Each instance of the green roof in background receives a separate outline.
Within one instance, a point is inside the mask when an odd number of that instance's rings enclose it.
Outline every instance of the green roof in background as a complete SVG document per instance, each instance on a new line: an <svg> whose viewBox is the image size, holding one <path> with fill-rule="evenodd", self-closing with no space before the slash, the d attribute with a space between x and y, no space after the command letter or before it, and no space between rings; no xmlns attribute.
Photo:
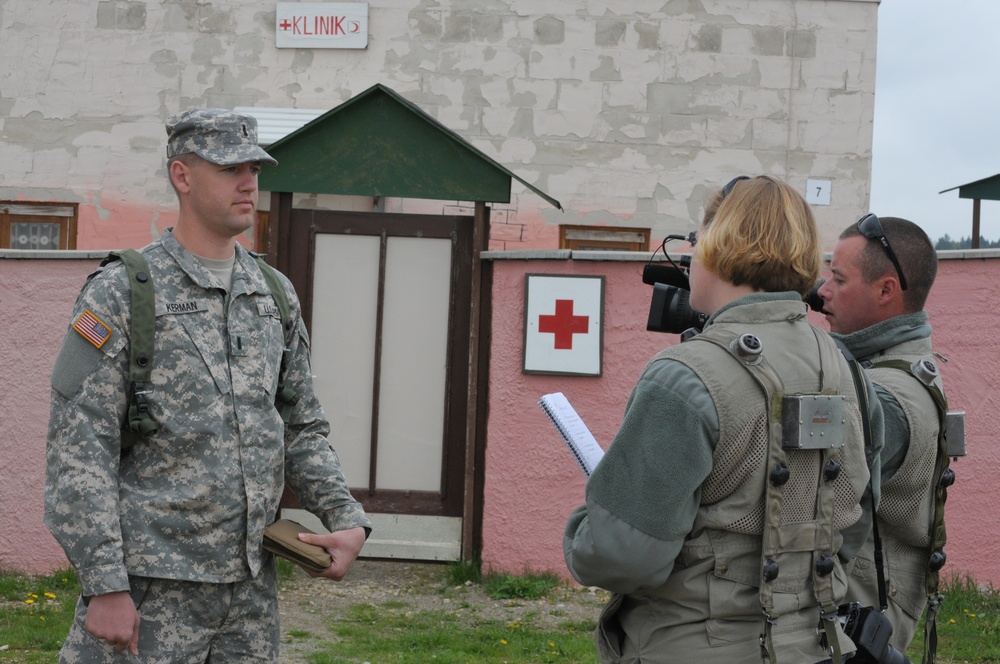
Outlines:
<svg viewBox="0 0 1000 664"><path fill-rule="evenodd" d="M944 190L938 193L944 193L958 188L960 198L991 200L1000 200L1000 173L993 176Z"/></svg>
<svg viewBox="0 0 1000 664"><path fill-rule="evenodd" d="M560 203L493 160L415 105L383 85L377 84L270 145L267 150L280 164L276 167L265 166L260 175L260 189L266 191L509 203L512 177L560 210Z"/></svg>

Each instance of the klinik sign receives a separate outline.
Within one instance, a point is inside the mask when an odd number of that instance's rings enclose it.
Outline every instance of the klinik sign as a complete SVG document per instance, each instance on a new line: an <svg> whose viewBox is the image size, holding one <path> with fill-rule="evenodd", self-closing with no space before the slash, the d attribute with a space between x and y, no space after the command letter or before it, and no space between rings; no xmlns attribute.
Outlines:
<svg viewBox="0 0 1000 664"><path fill-rule="evenodd" d="M276 15L276 48L322 48L363 49L367 47L368 35L368 3L278 3Z"/></svg>

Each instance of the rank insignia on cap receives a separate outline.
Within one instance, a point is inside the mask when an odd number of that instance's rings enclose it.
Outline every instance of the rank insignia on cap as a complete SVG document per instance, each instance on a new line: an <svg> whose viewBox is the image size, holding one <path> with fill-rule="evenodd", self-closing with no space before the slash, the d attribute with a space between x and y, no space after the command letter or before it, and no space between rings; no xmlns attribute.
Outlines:
<svg viewBox="0 0 1000 664"><path fill-rule="evenodd" d="M101 348L111 336L111 328L98 318L94 314L88 310L84 311L73 324L73 328L87 340L97 348Z"/></svg>

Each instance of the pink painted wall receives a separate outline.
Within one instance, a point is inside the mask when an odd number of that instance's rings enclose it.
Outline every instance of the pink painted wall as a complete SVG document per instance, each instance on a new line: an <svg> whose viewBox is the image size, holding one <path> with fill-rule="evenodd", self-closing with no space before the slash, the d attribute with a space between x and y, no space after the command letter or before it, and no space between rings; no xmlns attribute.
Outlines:
<svg viewBox="0 0 1000 664"><path fill-rule="evenodd" d="M0 260L0 310L5 324L0 329L0 437L0 569L37 573L46 573L68 565L61 549L45 528L43 522L46 434L49 415L49 378L71 315L76 296L86 276L99 263L97 258L86 260Z"/></svg>
<svg viewBox="0 0 1000 664"><path fill-rule="evenodd" d="M568 514L584 500L584 478L556 432L536 403L547 392L563 391L605 449L617 431L628 395L646 361L659 349L677 342L677 336L644 331L651 289L640 281L642 263L620 262L494 260L492 345L485 491L483 564L500 571L549 570L567 576L562 553L562 532ZM959 478L948 500L949 561L945 571L969 573L981 582L1000 583L1000 510L995 509L1000 461L996 412L1000 395L1000 353L994 336L1000 295L1000 254L988 259L941 260L936 284L928 303L935 349L950 361L941 365L952 410L965 410L969 456L952 464ZM606 276L603 374L600 378L527 375L522 373L524 278L525 272ZM814 315L813 321L823 326L822 318Z"/></svg>
<svg viewBox="0 0 1000 664"><path fill-rule="evenodd" d="M660 348L676 341L676 336L644 332L651 288L641 283L642 262L563 260L495 260L484 520L483 562L494 569L517 572L527 568L565 573L560 540L567 515L583 500L584 478L536 402L541 394L564 391L605 448L616 432L628 394L646 361ZM0 568L45 573L66 565L62 552L43 525L44 460L49 397L49 376L80 285L102 255L100 251L83 259L25 260L0 257L0 308L6 325L0 326L0 499ZM986 259L941 260L938 280L928 306L937 350L950 360L941 365L953 410L965 410L969 456L953 464L959 477L949 496L949 572L969 572L979 581L1000 585L1000 511L995 508L1000 460L1000 423L992 415L1000 406L1000 352L994 338L1000 294L1000 252ZM526 272L606 276L603 376L594 378L529 375L521 373L523 324L524 276Z"/></svg>

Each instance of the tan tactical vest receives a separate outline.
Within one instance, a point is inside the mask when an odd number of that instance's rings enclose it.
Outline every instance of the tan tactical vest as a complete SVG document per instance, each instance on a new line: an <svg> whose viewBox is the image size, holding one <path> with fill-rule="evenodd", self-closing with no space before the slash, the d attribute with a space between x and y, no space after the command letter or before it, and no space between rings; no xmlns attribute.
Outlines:
<svg viewBox="0 0 1000 664"><path fill-rule="evenodd" d="M918 622L927 604L928 593L936 590L936 578L932 589L928 588L928 565L934 542L935 507L941 472L947 467L947 457L942 459L939 452L940 413L930 393L910 371L880 366L887 362L908 367L917 362L935 363L927 340L916 340L897 345L875 360L875 367L867 370L872 381L887 390L896 400L904 411L910 434L906 456L895 474L882 482L879 516L879 533L884 554L884 568L889 604L886 612L894 625L893 644L904 649L915 634ZM870 540L849 566L852 598L872 606L879 605L873 544ZM930 384L943 391L942 379L937 375Z"/></svg>
<svg viewBox="0 0 1000 664"><path fill-rule="evenodd" d="M846 575L835 555L842 541L839 531L856 522L861 513L859 502L869 481L857 394L847 363L827 334L807 324L803 313L784 322L717 322L686 344L669 348L653 359L674 359L690 367L706 385L718 412L721 436L714 453L713 470L702 486L701 505L690 536L661 595L703 617L710 645L718 647L719 661L755 661L816 662L829 656L824 644L823 625L838 636L843 653L854 649L833 616L846 591ZM822 449L823 443L809 442L820 449L783 449L783 410L801 409L807 421L823 419L811 410L826 397L840 399L842 422L816 429L826 434L839 429L843 446ZM740 351L740 339L749 333L760 348L757 354ZM673 652L684 652L683 636L673 633L665 638ZM747 650L756 641L761 649Z"/></svg>

